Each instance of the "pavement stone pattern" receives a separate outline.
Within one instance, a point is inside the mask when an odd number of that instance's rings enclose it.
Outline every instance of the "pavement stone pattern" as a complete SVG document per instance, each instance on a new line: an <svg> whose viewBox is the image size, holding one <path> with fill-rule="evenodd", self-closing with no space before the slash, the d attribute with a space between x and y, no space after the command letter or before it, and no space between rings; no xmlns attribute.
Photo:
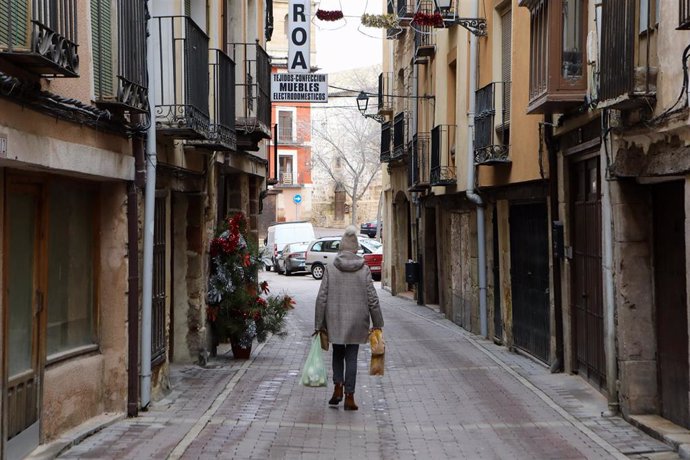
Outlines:
<svg viewBox="0 0 690 460"><path fill-rule="evenodd" d="M309 459L515 459L678 458L669 446L650 437L618 417L601 417L607 400L576 375L552 374L541 364L470 334L432 310L379 289L385 323L384 332L387 345L384 377L368 376L368 345L360 348L356 398L360 411L348 412L326 406L333 388L306 388L299 384L300 371L309 349L313 324L314 300L320 283L310 276L287 277L268 272L260 277L269 281L272 293L289 292L297 301L296 309L289 315L287 335L273 338L253 350L251 361L234 361L229 354L222 354L205 369L194 365L172 365L171 380L173 392L137 418L119 421L63 453L60 458ZM326 362L330 372L330 353L325 353Z"/></svg>

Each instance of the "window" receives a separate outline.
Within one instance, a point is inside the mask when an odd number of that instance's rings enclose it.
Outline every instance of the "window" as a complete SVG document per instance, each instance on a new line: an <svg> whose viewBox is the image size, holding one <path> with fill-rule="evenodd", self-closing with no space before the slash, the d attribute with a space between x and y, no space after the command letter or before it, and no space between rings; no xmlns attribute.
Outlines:
<svg viewBox="0 0 690 460"><path fill-rule="evenodd" d="M323 250L322 245L323 247L323 242L316 242L312 247L310 250L310 251L317 252L322 252Z"/></svg>
<svg viewBox="0 0 690 460"><path fill-rule="evenodd" d="M290 110L285 110L279 109L278 112L279 140L279 142L290 142L290 143L295 141L295 131L294 126L295 122L294 118L294 111Z"/></svg>
<svg viewBox="0 0 690 460"><path fill-rule="evenodd" d="M338 252L340 243L340 240L333 240L331 241L327 241L324 246L325 252Z"/></svg>
<svg viewBox="0 0 690 460"><path fill-rule="evenodd" d="M583 24L585 19L583 11L584 7L583 3L579 1L568 0L563 3L562 13L563 17L562 20L563 28L561 62L562 76L566 79L578 79L582 77L583 73L584 39L583 40L584 31Z"/></svg>
<svg viewBox="0 0 690 460"><path fill-rule="evenodd" d="M644 33L649 29L653 29L657 25L659 21L659 0L639 0L639 28L638 26L639 33ZM650 21L650 9L654 17L654 21Z"/></svg>
<svg viewBox="0 0 690 460"><path fill-rule="evenodd" d="M286 184L290 185L296 183L296 180L294 168L294 156L290 154L286 155L279 155L279 182L282 184Z"/></svg>
<svg viewBox="0 0 690 460"><path fill-rule="evenodd" d="M82 346L95 343L95 304L94 259L95 233L94 226L94 194L86 192L83 188L61 183L54 183L49 188L48 270L47 317L47 354L51 355Z"/></svg>

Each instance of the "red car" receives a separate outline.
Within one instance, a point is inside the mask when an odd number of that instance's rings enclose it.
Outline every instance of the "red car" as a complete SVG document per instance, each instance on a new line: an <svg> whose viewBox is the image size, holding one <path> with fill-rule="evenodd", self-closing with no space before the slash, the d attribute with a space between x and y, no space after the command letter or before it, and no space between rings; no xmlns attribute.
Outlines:
<svg viewBox="0 0 690 460"><path fill-rule="evenodd" d="M372 274L372 278L377 281L380 281L383 261L383 245L375 240L368 241L360 239L360 244L364 249L364 254L362 254L366 265L368 265Z"/></svg>

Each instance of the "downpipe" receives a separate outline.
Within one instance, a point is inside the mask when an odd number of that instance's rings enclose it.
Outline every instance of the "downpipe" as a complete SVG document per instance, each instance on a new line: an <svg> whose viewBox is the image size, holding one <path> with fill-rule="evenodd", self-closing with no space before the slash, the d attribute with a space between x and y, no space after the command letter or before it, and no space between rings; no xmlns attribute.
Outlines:
<svg viewBox="0 0 690 460"><path fill-rule="evenodd" d="M474 119L476 107L476 101L474 96L476 89L477 51L478 43L476 34L470 33L469 99L467 144L467 186L466 195L469 201L477 206L477 234L478 256L480 323L480 332L483 337L488 338L487 288L486 271L486 261L485 214L485 205L483 200L476 190L476 174L474 162ZM472 17L478 17L478 0L472 0Z"/></svg>
<svg viewBox="0 0 690 460"><path fill-rule="evenodd" d="M144 236L142 310L140 381L140 404L142 409L146 409L150 403L151 389L151 332L153 260L154 217L155 209L156 169L157 160L156 143L155 104L156 99L155 90L155 85L149 84L148 91L150 110L150 118L146 141L146 176L145 199ZM151 17L153 9L153 0L148 0L149 24L147 42L147 65L148 81L153 83L155 72L156 34L151 33Z"/></svg>

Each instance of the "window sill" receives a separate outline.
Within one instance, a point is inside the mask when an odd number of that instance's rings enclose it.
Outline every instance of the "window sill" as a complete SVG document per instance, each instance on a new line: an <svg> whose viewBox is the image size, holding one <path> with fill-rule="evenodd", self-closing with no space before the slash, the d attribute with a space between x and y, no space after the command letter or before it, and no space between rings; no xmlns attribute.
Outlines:
<svg viewBox="0 0 690 460"><path fill-rule="evenodd" d="M99 351L99 347L96 343L79 347L65 351L53 354L48 356L46 362L46 366L48 367L76 357L97 352Z"/></svg>

